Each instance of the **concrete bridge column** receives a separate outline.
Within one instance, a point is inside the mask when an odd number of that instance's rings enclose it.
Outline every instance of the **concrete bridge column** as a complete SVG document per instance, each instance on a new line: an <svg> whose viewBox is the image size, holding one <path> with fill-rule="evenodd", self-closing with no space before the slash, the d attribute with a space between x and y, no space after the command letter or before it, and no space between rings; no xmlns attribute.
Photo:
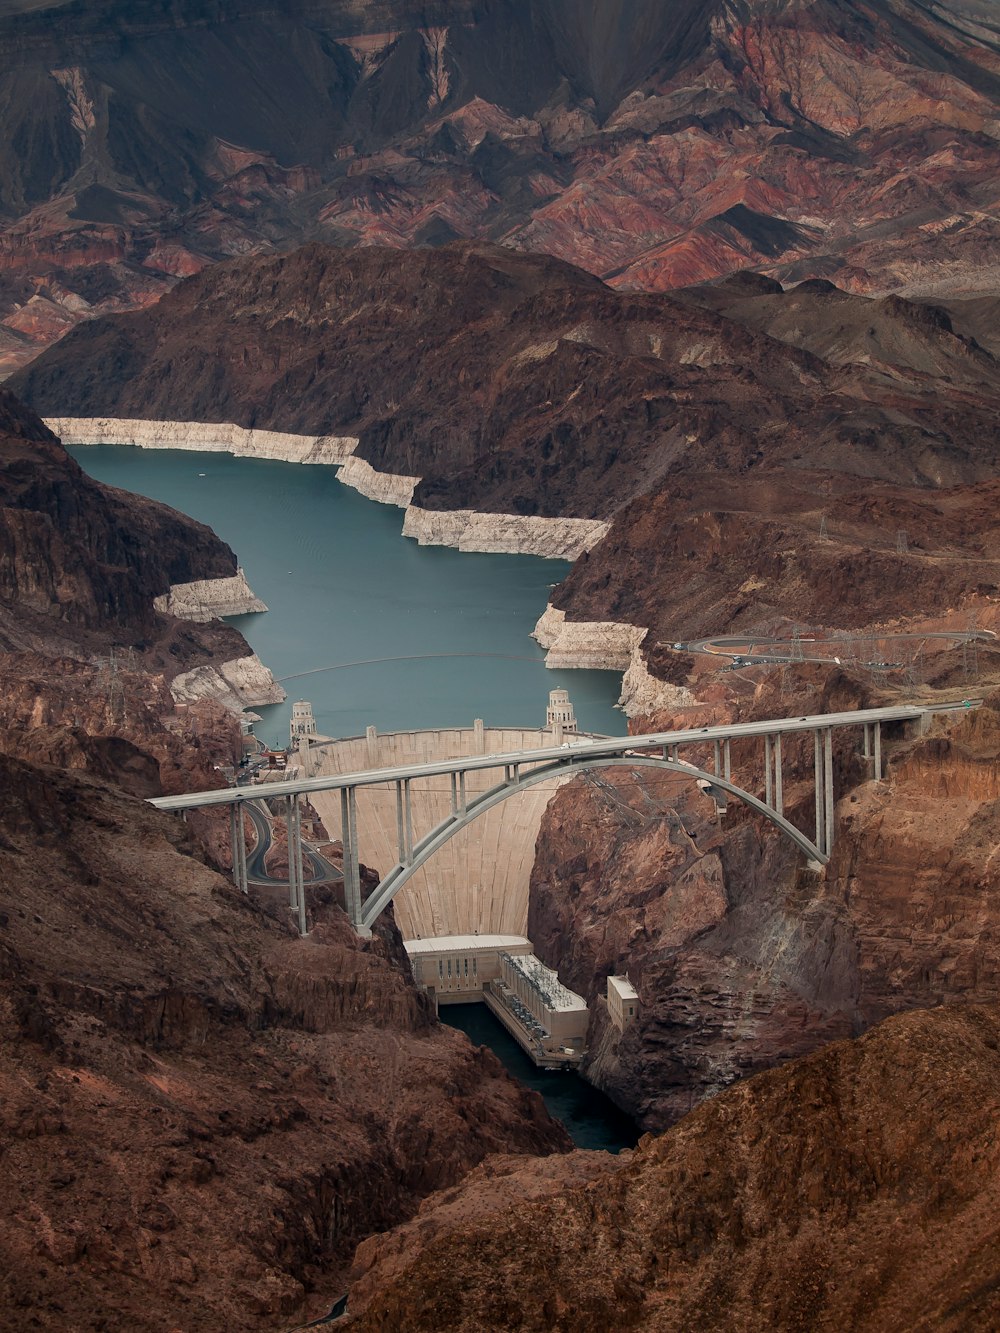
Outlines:
<svg viewBox="0 0 1000 1333"><path fill-rule="evenodd" d="M824 784L824 769L822 757L822 748L820 731L813 731L814 739L814 774L815 796L815 845L821 853L826 854L825 815Z"/></svg>
<svg viewBox="0 0 1000 1333"><path fill-rule="evenodd" d="M464 815L466 811L466 775L464 771L450 774L451 788L451 813L457 816ZM402 830L399 828L400 844L400 858L402 861Z"/></svg>
<svg viewBox="0 0 1000 1333"><path fill-rule="evenodd" d="M356 788L344 788L341 792L341 811L343 858L343 874L345 890L345 903L350 920L359 934L370 935L370 931L362 925L362 910L360 884L360 871L357 832Z"/></svg>
<svg viewBox="0 0 1000 1333"><path fill-rule="evenodd" d="M298 906L298 882L294 851L295 836L294 832L295 816L295 801L294 797L287 797L285 804L285 816L288 852L289 884L289 909L294 912Z"/></svg>
<svg viewBox="0 0 1000 1333"><path fill-rule="evenodd" d="M301 838L301 814L298 796L288 797L286 821L288 840L289 878L289 908L296 913L299 932L303 937L307 933L302 843Z"/></svg>
<svg viewBox="0 0 1000 1333"><path fill-rule="evenodd" d="M234 882L244 894L248 892L246 850L242 810L240 802L234 802L230 807L230 827L233 868L232 869Z"/></svg>
<svg viewBox="0 0 1000 1333"><path fill-rule="evenodd" d="M731 779L731 742L728 738L723 741L723 776L727 781Z"/></svg>
<svg viewBox="0 0 1000 1333"><path fill-rule="evenodd" d="M402 866L408 866L412 860L413 838L411 797L409 780L396 781L397 832L399 861ZM464 774L462 774L462 798L464 807Z"/></svg>
<svg viewBox="0 0 1000 1333"><path fill-rule="evenodd" d="M823 850L827 856L831 855L834 833L834 801L833 778L832 749L832 729L826 728L823 733L824 741L824 773L826 841Z"/></svg>
<svg viewBox="0 0 1000 1333"><path fill-rule="evenodd" d="M880 721L873 724L874 742L873 752L874 760L874 776L876 781L881 780L882 776L881 725Z"/></svg>
<svg viewBox="0 0 1000 1333"><path fill-rule="evenodd" d="M780 732L774 736L774 794L775 808L778 814L783 815L783 784L782 761L782 737Z"/></svg>
<svg viewBox="0 0 1000 1333"><path fill-rule="evenodd" d="M769 806L773 806L772 783L772 746L771 737L765 734L764 739L765 783L765 803Z"/></svg>

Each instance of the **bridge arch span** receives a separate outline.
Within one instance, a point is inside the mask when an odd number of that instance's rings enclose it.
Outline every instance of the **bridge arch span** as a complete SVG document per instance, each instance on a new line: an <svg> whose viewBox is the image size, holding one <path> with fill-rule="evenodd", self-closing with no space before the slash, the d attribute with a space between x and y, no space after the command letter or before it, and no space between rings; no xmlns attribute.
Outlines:
<svg viewBox="0 0 1000 1333"><path fill-rule="evenodd" d="M726 779L685 762L635 753L615 756L588 756L578 752L518 774L515 780L505 780L468 801L463 809L454 811L413 845L412 853L405 862L398 862L382 879L362 907L361 920L356 923L367 934L376 920L416 871L422 867L455 835L488 810L539 782L588 770L613 767L648 767L676 773L694 782L702 781L734 797L769 820L803 852L811 863L823 866L829 859L812 841L781 814L756 796Z"/></svg>

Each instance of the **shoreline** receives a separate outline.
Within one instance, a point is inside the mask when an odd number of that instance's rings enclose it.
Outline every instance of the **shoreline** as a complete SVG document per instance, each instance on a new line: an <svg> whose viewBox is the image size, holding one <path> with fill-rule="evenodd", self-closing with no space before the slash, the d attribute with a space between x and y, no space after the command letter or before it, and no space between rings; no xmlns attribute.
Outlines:
<svg viewBox="0 0 1000 1333"><path fill-rule="evenodd" d="M438 545L469 552L531 555L572 561L598 543L609 530L610 521L569 517L544 517L468 510L428 510L412 503L412 497L421 477L382 472L354 454L359 442L356 437L306 435L239 427L233 423L201 423L102 417L98 418L48 417L43 422L69 446L108 444L149 449L176 449L195 452L227 452L237 456L337 467L337 481L373 501L404 509L402 535L416 540L420 545Z"/></svg>
<svg viewBox="0 0 1000 1333"><path fill-rule="evenodd" d="M470 510L427 510L411 502L420 477L378 471L354 453L359 441L354 437L306 435L239 427L233 423L199 423L104 417L86 418L48 417L44 423L69 446L108 444L141 448L230 453L236 456L335 467L338 481L371 501L404 509L401 535L424 545L439 545L465 552L529 555L572 562L598 544L610 529L610 520L522 515ZM696 702L688 690L651 677L640 652L648 630L627 623L570 621L549 603L531 634L546 650L546 668L611 670L623 675L618 704L629 718L644 712ZM248 587L240 569L234 578L179 585L157 602L158 608L183 607L182 618L194 619L266 610Z"/></svg>

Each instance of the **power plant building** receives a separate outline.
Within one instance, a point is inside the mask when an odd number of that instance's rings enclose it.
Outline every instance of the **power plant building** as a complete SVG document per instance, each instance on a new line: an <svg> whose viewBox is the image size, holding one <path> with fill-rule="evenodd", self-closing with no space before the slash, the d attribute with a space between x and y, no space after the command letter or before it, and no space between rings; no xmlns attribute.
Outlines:
<svg viewBox="0 0 1000 1333"><path fill-rule="evenodd" d="M405 941L405 946L416 983L426 989L439 1005L482 1001L485 987L501 975L500 957L531 952L531 943L526 938L510 935L473 935L445 936Z"/></svg>

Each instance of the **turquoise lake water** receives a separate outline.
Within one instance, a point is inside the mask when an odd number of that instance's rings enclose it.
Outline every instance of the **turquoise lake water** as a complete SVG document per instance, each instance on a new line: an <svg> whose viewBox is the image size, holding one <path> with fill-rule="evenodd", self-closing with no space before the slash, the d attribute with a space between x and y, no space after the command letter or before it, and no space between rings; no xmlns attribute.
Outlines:
<svg viewBox="0 0 1000 1333"><path fill-rule="evenodd" d="M358 735L371 723L383 731L445 726L469 726L479 716L490 726L543 726L548 690L561 686L569 689L582 729L617 735L626 732L624 716L614 708L621 677L611 672L549 671L530 633L553 587L569 571L568 563L531 557L460 553L447 548L423 547L401 536L402 510L372 503L337 482L333 468L179 451L156 451L117 446L88 446L69 449L81 466L96 479L164 502L212 527L234 549L255 592L270 606L268 613L231 620L278 679L313 672L284 682L289 698L284 705L261 708L257 734L270 743L287 744L291 701L311 700L320 732L335 736Z"/></svg>

